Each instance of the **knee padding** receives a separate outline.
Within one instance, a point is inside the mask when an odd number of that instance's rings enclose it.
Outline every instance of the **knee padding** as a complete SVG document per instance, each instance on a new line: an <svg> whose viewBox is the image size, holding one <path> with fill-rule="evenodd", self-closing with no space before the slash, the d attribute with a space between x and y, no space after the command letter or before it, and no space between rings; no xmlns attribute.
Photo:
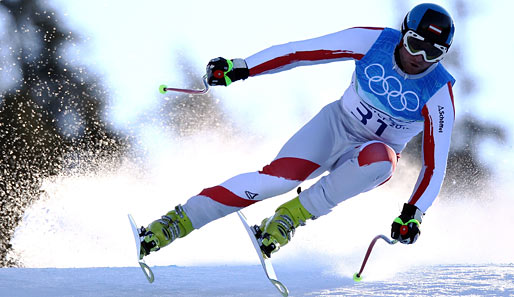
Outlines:
<svg viewBox="0 0 514 297"><path fill-rule="evenodd" d="M396 167L397 161L397 156L395 152L392 148L385 144L381 142L370 142L362 146L358 156L358 160L359 166L366 166L378 162L386 161L391 163L392 171L394 171Z"/></svg>

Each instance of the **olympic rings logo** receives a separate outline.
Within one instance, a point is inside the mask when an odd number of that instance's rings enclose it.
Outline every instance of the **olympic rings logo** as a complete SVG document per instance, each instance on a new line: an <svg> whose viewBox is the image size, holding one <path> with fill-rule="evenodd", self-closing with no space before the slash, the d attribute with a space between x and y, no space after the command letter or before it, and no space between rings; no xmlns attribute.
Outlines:
<svg viewBox="0 0 514 297"><path fill-rule="evenodd" d="M412 112L419 110L420 101L418 95L412 91L406 91L402 93L402 85L399 79L393 76L389 76L385 77L385 71L382 65L377 63L375 63L367 66L363 71L368 79L368 85L371 91L375 94L381 96L387 95L388 102L391 108L397 111L402 111L406 110ZM371 76L368 72L371 67L377 67L381 74ZM396 83L396 87L393 87ZM415 101L415 107L413 106ZM381 90L380 87L380 82L381 84ZM392 90L394 88L397 90ZM400 98L398 99L394 100L396 98Z"/></svg>

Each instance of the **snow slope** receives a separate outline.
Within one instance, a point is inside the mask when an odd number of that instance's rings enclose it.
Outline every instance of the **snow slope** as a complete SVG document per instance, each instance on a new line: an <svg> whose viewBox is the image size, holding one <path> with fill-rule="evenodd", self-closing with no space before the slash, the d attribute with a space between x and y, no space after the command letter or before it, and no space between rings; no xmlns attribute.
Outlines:
<svg viewBox="0 0 514 297"><path fill-rule="evenodd" d="M222 141L216 134L207 139L208 146L199 145L193 139L164 147L165 152L146 172L134 165L126 164L119 168L106 168L105 172L65 175L45 182L43 197L28 209L11 242L15 251L12 256L22 260L27 269L16 268L0 269L0 296L279 296L263 275L250 240L235 213L211 223L149 257L147 263L155 267L156 281L149 285L135 262L133 237L126 214L131 212L139 225L146 224L203 187L215 184L238 172L244 172L272 156L275 144L260 144L241 140ZM330 214L311 222L297 231L293 241L274 256L277 275L288 286L292 296L514 296L514 240L505 234L514 227L513 202L509 194L510 184L498 185L494 190L488 189L468 199L450 198L438 199L424 218L421 238L412 246L377 243L364 272L364 281L355 285L351 277L359 268L369 242L377 234L389 234L391 222L399 212L415 181L418 169L402 161L390 183L342 203ZM289 193L257 204L243 210L250 223L255 223L274 212L276 207L294 195Z"/></svg>
<svg viewBox="0 0 514 297"><path fill-rule="evenodd" d="M153 284L149 284L139 269L134 267L126 268L36 269L0 269L0 296L24 297L29 296L96 296L227 296L281 296L267 281L260 266L212 266L194 267L160 266L153 268L157 278ZM355 284L351 278L331 275L318 268L297 267L277 265L277 274L289 288L291 296L448 296L514 296L514 265L448 265L413 267L390 278L379 280L365 280Z"/></svg>

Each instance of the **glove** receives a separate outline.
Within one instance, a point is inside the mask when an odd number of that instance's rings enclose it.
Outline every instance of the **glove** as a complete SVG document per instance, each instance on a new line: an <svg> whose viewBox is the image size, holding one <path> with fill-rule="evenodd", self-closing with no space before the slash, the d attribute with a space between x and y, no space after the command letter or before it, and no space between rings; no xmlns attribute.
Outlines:
<svg viewBox="0 0 514 297"><path fill-rule="evenodd" d="M399 217L394 220L391 227L391 237L396 240L404 244L413 244L418 238L420 234L420 224L422 220L423 214L416 206L409 204L405 203L402 211Z"/></svg>
<svg viewBox="0 0 514 297"><path fill-rule="evenodd" d="M221 57L213 59L207 64L206 70L207 76L207 80L208 84L212 86L217 85L221 85L228 86L234 81L248 78L249 74L249 70L246 63L244 59L239 59L227 60Z"/></svg>

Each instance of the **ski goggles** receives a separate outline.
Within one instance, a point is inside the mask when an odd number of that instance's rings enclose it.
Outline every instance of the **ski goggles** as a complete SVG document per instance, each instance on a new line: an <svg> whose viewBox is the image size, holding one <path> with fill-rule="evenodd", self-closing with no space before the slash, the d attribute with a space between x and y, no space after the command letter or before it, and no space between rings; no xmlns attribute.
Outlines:
<svg viewBox="0 0 514 297"><path fill-rule="evenodd" d="M407 51L412 55L422 55L425 61L430 63L440 61L448 51L448 48L444 46L435 43L431 43L425 40L425 38L411 30L409 30L404 34L403 39L403 44Z"/></svg>

